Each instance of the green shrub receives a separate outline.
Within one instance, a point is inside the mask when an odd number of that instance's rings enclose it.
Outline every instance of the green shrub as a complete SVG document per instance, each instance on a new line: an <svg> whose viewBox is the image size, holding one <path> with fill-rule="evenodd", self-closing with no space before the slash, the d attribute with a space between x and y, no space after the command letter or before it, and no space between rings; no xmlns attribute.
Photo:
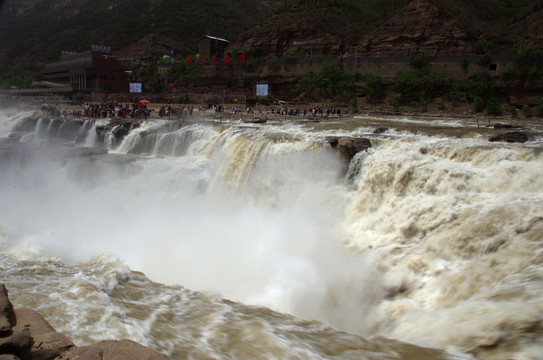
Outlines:
<svg viewBox="0 0 543 360"><path fill-rule="evenodd" d="M391 96L390 99L390 104L393 108L395 112L399 112L400 108L400 102L397 96Z"/></svg>
<svg viewBox="0 0 543 360"><path fill-rule="evenodd" d="M366 73L361 77L364 81L364 86L363 84L362 90L363 96L367 97L369 102L377 102L382 94L384 87L380 76L370 73Z"/></svg>
<svg viewBox="0 0 543 360"><path fill-rule="evenodd" d="M483 39L479 39L474 45L474 49L477 54L481 54L481 55L486 53L488 47L488 43L487 40Z"/></svg>
<svg viewBox="0 0 543 360"><path fill-rule="evenodd" d="M479 56L479 58L478 65L481 67L487 67L492 63L492 59L490 55L486 54Z"/></svg>
<svg viewBox="0 0 543 360"><path fill-rule="evenodd" d="M467 57L465 55L462 59L461 64L462 69L467 73L469 66L469 62Z"/></svg>
<svg viewBox="0 0 543 360"><path fill-rule="evenodd" d="M522 111L525 117L529 118L533 116L532 115L533 112L531 107L527 105L523 105L522 107Z"/></svg>
<svg viewBox="0 0 543 360"><path fill-rule="evenodd" d="M518 117L518 112L516 106L510 106L508 110L510 115L513 117Z"/></svg>
<svg viewBox="0 0 543 360"><path fill-rule="evenodd" d="M486 107L485 107L488 114L493 115L500 115L502 114L501 105L499 101L496 97L492 97L487 100Z"/></svg>
<svg viewBox="0 0 543 360"><path fill-rule="evenodd" d="M293 92L306 92L307 95L331 98L337 101L348 98L354 87L354 75L344 71L342 65L338 61L333 63L327 63L323 64L318 72L316 72L311 69L306 70L298 79L293 89Z"/></svg>
<svg viewBox="0 0 543 360"><path fill-rule="evenodd" d="M481 112L483 111L485 106L483 100L479 97L477 96L473 99L472 106L475 112Z"/></svg>
<svg viewBox="0 0 543 360"><path fill-rule="evenodd" d="M281 66L279 59L275 58L271 58L266 61L266 65L268 66L268 69L274 72L276 72L280 70Z"/></svg>
<svg viewBox="0 0 543 360"><path fill-rule="evenodd" d="M352 98L349 102L350 107L354 109L356 109L358 104L357 105L357 100L354 96L354 98Z"/></svg>
<svg viewBox="0 0 543 360"><path fill-rule="evenodd" d="M533 49L529 47L523 47L514 55L514 64L508 67L501 72L501 77L506 80L514 80L539 79L543 78L543 49Z"/></svg>
<svg viewBox="0 0 543 360"><path fill-rule="evenodd" d="M421 98L426 101L433 98L449 94L453 86L453 82L451 77L447 73L438 71L429 71L427 68L422 70L415 70L401 71L397 72L394 78L394 83L391 88L391 90L400 94L399 102L404 104L414 101L420 102Z"/></svg>
<svg viewBox="0 0 543 360"><path fill-rule="evenodd" d="M543 117L543 97L539 97L538 102L538 104L536 108L536 113L538 117Z"/></svg>
<svg viewBox="0 0 543 360"><path fill-rule="evenodd" d="M428 64L426 58L426 56L424 52L418 52L420 53L412 54L410 57L410 65L413 69L420 70L427 68Z"/></svg>

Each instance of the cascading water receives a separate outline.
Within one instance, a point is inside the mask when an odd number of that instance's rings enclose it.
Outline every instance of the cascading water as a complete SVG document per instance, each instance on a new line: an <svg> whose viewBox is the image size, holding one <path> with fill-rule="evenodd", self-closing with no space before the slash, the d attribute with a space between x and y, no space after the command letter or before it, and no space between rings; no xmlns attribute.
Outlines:
<svg viewBox="0 0 543 360"><path fill-rule="evenodd" d="M5 282L15 305L36 308L58 329L81 345L108 338L130 338L177 358L284 359L360 358L385 359L453 358L441 353L405 345L376 335L447 350L460 356L484 359L537 359L542 350L540 325L543 304L540 253L543 229L543 158L538 137L526 144L492 144L471 129L461 137L441 135L452 129L443 124L421 135L395 129L407 121L375 120L338 119L324 123L291 124L282 122L258 127L232 123L199 123L183 126L166 121L152 120L131 131L109 154L91 154L83 157L36 155L34 161L2 175L0 195L0 281ZM339 177L344 165L325 139L331 135L368 136L374 147L355 156L345 178ZM376 125L392 128L384 134L371 134ZM86 144L96 146L91 128ZM2 122L11 121L12 115L3 115ZM327 325L353 334L338 332Z"/></svg>

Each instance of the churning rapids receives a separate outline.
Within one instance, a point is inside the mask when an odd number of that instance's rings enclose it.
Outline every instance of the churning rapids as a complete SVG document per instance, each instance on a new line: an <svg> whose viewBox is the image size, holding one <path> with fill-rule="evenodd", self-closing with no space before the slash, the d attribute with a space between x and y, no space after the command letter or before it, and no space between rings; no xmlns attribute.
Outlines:
<svg viewBox="0 0 543 360"><path fill-rule="evenodd" d="M35 308L57 329L80 346L106 339L130 338L176 359L542 359L543 355L543 143L539 124L524 124L530 140L523 144L488 142L488 137L499 130L477 128L474 122L363 118L326 119L321 122L269 122L265 124L245 124L239 121L217 123L195 114L190 123L153 119L130 131L120 142L110 133L97 137L98 121L50 120L24 110L0 109L0 282L5 282L14 306ZM325 139L329 136L368 137L374 146L352 158L346 175L340 159ZM383 134L373 134L376 127L389 127Z"/></svg>

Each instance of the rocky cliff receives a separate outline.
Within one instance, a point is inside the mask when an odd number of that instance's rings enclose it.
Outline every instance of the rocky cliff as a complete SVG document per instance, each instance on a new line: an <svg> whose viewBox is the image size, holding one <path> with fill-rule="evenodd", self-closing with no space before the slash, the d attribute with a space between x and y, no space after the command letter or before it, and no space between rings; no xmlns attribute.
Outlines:
<svg viewBox="0 0 543 360"><path fill-rule="evenodd" d="M289 11L272 16L264 23L250 30L231 43L228 52L257 50L263 57L280 57L291 54L297 57L308 57L317 55L334 56L341 56L355 43L350 26L346 20L347 16L342 10L334 7L316 5L311 7L305 6L295 7Z"/></svg>
<svg viewBox="0 0 543 360"><path fill-rule="evenodd" d="M476 40L473 36L463 29L453 16L440 9L437 5L428 0L415 0L399 14L393 17L383 25L363 38L359 43L357 51L361 54L367 56L404 56L423 51L430 55L455 55L470 54L474 53L473 44Z"/></svg>
<svg viewBox="0 0 543 360"><path fill-rule="evenodd" d="M460 25L452 15L443 10L430 0L414 0L403 11L389 19L386 23L374 30L359 37L358 32L353 29L349 23L347 14L341 9L328 6L298 7L291 11L275 15L263 24L244 34L231 44L229 51L248 51L257 47L261 50L263 56L281 57L290 53L295 54L299 57L310 57L319 54L327 56L406 56L417 52L424 51L429 54L444 55L474 54L473 44L477 39Z"/></svg>
<svg viewBox="0 0 543 360"><path fill-rule="evenodd" d="M543 44L543 21L541 21L543 14L543 9L532 14L525 19L514 24L511 28L508 36L511 42L515 42L519 45L527 45L536 48L541 48Z"/></svg>

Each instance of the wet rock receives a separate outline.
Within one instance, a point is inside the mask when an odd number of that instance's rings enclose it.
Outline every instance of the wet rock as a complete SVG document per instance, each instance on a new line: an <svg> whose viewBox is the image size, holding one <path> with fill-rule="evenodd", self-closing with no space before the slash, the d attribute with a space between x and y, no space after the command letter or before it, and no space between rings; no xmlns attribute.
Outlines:
<svg viewBox="0 0 543 360"><path fill-rule="evenodd" d="M13 132L18 132L27 133L34 132L36 128L38 120L40 119L31 116L27 116L18 122L13 129Z"/></svg>
<svg viewBox="0 0 543 360"><path fill-rule="evenodd" d="M30 334L30 330L26 328L20 329L12 329L9 336L0 337L0 354L8 355L12 355L21 360L28 360L33 359L31 352L33 342Z"/></svg>
<svg viewBox="0 0 543 360"><path fill-rule="evenodd" d="M33 310L24 308L15 310L17 318L17 326L14 328L22 330L28 329L33 342L31 349L32 360L51 360L56 358L64 352L74 346L73 342L63 335L55 331L55 330L39 313Z"/></svg>
<svg viewBox="0 0 543 360"><path fill-rule="evenodd" d="M5 359L15 358L22 360L31 359L31 355L32 339L28 328L18 326L15 309L9 299L7 290L4 284L0 284L0 325L2 330L0 333L0 354L5 355Z"/></svg>
<svg viewBox="0 0 543 360"><path fill-rule="evenodd" d="M108 133L112 135L116 144L120 143L125 136L132 130L139 127L141 124L141 120L125 119L114 119L116 120L111 120L108 124L96 126L96 132L99 138L103 141L108 137Z"/></svg>
<svg viewBox="0 0 543 360"><path fill-rule="evenodd" d="M135 359L146 360L168 360L169 358L159 353L130 340L122 340L118 341L108 340L91 345L72 349L66 352L59 357L58 360L131 360Z"/></svg>
<svg viewBox="0 0 543 360"><path fill-rule="evenodd" d="M528 136L524 133L520 132L508 132L510 133L505 133L493 136L489 138L489 141L494 142L499 142L520 143L524 143L528 141L529 140Z"/></svg>
<svg viewBox="0 0 543 360"><path fill-rule="evenodd" d="M511 129L516 127L510 124L506 124L497 123L492 125L492 127L495 129Z"/></svg>
<svg viewBox="0 0 543 360"><path fill-rule="evenodd" d="M4 354L0 355L0 360L20 360L17 356L10 354Z"/></svg>
<svg viewBox="0 0 543 360"><path fill-rule="evenodd" d="M349 162L351 161L355 154L361 151L364 151L371 147L372 145L370 140L365 138L343 137L338 139L337 148L338 152L342 155L343 158Z"/></svg>
<svg viewBox="0 0 543 360"><path fill-rule="evenodd" d="M387 127L378 127L380 128L376 128L373 133L376 134L380 134L384 133L390 129Z"/></svg>
<svg viewBox="0 0 543 360"><path fill-rule="evenodd" d="M13 306L9 300L7 290L4 284L0 284L0 336L5 336L3 335L9 334L13 326L15 326L17 321Z"/></svg>
<svg viewBox="0 0 543 360"><path fill-rule="evenodd" d="M340 137L338 136L328 136L327 138L326 136L326 141L330 144L332 148L337 149L337 147Z"/></svg>

